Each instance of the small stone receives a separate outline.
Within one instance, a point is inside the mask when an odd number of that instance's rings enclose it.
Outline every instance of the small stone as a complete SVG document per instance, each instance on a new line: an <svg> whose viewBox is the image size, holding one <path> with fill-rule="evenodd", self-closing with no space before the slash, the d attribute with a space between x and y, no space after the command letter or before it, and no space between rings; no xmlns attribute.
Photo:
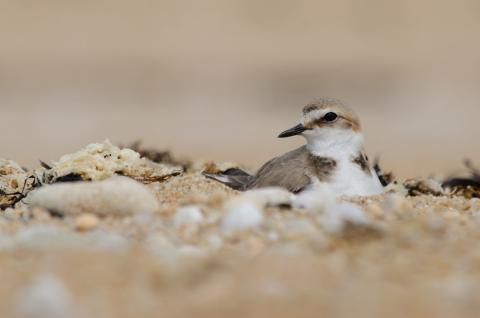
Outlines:
<svg viewBox="0 0 480 318"><path fill-rule="evenodd" d="M174 226L177 228L181 227L185 225L194 224L198 224L202 222L203 222L204 218L202 212L200 208L195 206L187 206L179 209L176 213L174 219Z"/></svg>
<svg viewBox="0 0 480 318"><path fill-rule="evenodd" d="M241 230L246 230L258 228L262 224L263 220L263 216L262 212L255 204L250 202L241 201L233 204L228 209L227 215L223 218L222 222L221 227L224 232L229 232Z"/></svg>
<svg viewBox="0 0 480 318"><path fill-rule="evenodd" d="M95 229L98 225L99 223L99 219L96 215L87 213L79 216L75 219L75 228L76 230L81 232L88 231Z"/></svg>
<svg viewBox="0 0 480 318"><path fill-rule="evenodd" d="M36 277L29 287L28 285L20 296L17 305L17 312L20 317L29 318L44 318L42 317L57 318L77 316L72 312L73 306L72 297L69 291L61 279L51 274L43 274Z"/></svg>
<svg viewBox="0 0 480 318"><path fill-rule="evenodd" d="M153 212L159 209L159 204L154 194L144 185L127 177L116 176L103 181L89 182L61 183L50 185L45 185L36 190L32 191L25 200L30 206L38 206L48 210L55 211L67 215L79 215L83 213L91 213L102 216L111 215L118 215L125 216L145 212Z"/></svg>

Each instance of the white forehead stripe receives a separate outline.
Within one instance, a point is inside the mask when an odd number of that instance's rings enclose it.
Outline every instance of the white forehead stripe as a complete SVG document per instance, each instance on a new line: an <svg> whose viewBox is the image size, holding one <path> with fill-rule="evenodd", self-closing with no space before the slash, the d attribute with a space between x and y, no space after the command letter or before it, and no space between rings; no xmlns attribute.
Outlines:
<svg viewBox="0 0 480 318"><path fill-rule="evenodd" d="M302 117L303 124L309 123L319 119L323 117L325 114L329 112L329 110L327 109L320 109L312 111L311 111L306 114Z"/></svg>

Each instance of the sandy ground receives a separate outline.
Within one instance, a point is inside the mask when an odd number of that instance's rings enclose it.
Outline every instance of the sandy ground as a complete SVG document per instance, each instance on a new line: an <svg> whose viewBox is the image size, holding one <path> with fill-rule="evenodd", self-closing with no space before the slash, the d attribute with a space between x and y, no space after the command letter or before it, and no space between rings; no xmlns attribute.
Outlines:
<svg viewBox="0 0 480 318"><path fill-rule="evenodd" d="M241 204L248 201L242 194L203 177L199 162L185 174L146 185L156 196L159 206L158 210L121 216L112 211L110 215L99 216L88 214L59 216L39 207L21 205L16 209L7 209L0 217L0 312L2 317L244 317L352 317L476 317L480 308L479 253L475 243L480 237L480 200L449 196L431 196L406 197L396 192L368 198L345 198L334 204L333 209L346 202L358 205L362 210L357 215L349 205L342 218L333 217L323 203L316 208L276 206L271 196L253 212ZM225 222L237 207L251 219L244 228L239 228ZM254 218L256 212L260 213L261 219Z"/></svg>

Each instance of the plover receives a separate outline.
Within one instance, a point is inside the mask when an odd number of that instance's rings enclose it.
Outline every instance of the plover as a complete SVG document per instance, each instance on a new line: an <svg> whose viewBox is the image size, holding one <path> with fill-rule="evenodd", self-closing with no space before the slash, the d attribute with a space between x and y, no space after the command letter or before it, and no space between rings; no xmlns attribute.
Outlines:
<svg viewBox="0 0 480 318"><path fill-rule="evenodd" d="M278 137L283 138L300 135L306 139L307 144L283 155L272 159L262 166L255 175L251 175L239 169L230 169L220 174L204 174L208 177L217 180L237 190L246 190L264 187L276 186L285 188L295 193L314 187L321 184L338 195L359 196L377 195L383 192L383 187L378 177L370 165L364 150L364 140L359 119L355 113L347 106L338 100L334 99L318 99L304 106L301 123L281 133Z"/></svg>

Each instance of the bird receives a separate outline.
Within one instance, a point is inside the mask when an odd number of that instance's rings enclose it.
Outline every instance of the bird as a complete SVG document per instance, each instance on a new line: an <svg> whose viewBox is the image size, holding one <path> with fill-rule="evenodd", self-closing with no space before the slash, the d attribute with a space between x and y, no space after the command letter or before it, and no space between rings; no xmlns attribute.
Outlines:
<svg viewBox="0 0 480 318"><path fill-rule="evenodd" d="M303 106L301 122L293 127L280 133L277 137L284 138L295 136L303 136L306 141L305 145L270 160L261 167L256 174L252 175L238 168L232 168L220 173L203 173L206 177L220 182L234 189L242 191L267 187L282 187L293 193L297 193L320 186L325 187L337 195L354 196L369 196L384 193L384 186L370 164L364 149L364 139L359 118L352 109L340 100L328 98L319 98Z"/></svg>

